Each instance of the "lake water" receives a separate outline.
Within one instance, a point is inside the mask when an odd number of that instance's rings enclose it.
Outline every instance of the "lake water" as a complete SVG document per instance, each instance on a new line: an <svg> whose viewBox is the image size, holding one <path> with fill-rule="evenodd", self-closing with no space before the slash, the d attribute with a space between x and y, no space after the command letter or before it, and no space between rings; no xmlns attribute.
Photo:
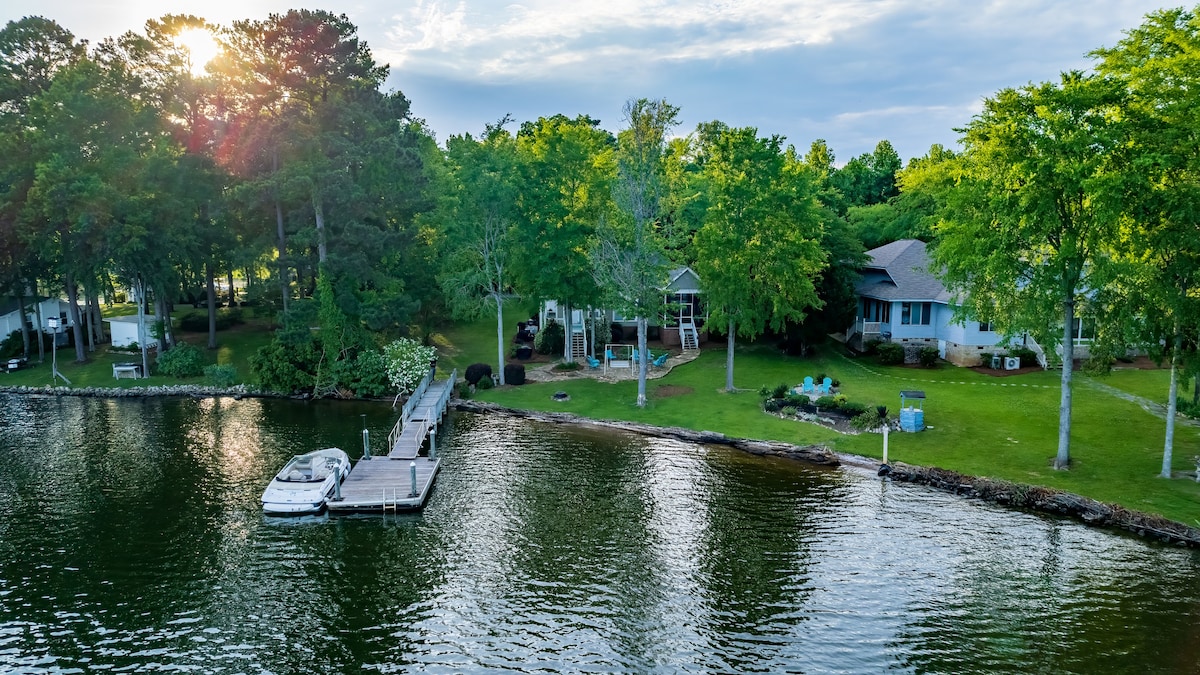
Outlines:
<svg viewBox="0 0 1200 675"><path fill-rule="evenodd" d="M257 501L266 482L291 454L335 445L358 457L364 418L378 449L394 418L388 405L224 399L105 400L0 395L0 672L439 673L675 672L848 673L1200 673L1200 554L1048 517L1006 510L919 487L886 483L854 469L829 470L672 441L463 414L452 416L439 440L444 466L423 515L265 518Z"/></svg>

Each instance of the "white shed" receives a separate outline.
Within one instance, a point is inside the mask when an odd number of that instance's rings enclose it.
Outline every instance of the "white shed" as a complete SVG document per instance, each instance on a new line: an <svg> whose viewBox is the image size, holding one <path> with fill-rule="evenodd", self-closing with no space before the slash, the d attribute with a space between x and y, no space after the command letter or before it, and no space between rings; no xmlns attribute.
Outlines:
<svg viewBox="0 0 1200 675"><path fill-rule="evenodd" d="M110 323L110 331L113 347L127 347L133 344L138 344L138 315L127 315L123 316L114 316L103 320ZM152 336L152 327L156 319L155 315L145 315L146 327L146 348L157 348L157 339Z"/></svg>

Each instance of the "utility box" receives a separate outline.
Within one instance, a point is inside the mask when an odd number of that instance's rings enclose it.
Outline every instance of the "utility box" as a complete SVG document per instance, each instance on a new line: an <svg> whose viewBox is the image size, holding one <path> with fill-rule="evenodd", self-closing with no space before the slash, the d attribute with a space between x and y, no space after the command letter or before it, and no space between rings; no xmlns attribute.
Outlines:
<svg viewBox="0 0 1200 675"><path fill-rule="evenodd" d="M899 416L900 427L901 431L910 432L918 432L925 429L923 407L926 392L918 390L904 390L900 392L901 404Z"/></svg>
<svg viewBox="0 0 1200 675"><path fill-rule="evenodd" d="M1019 369L1021 365L1019 357L1009 356L1004 356L1004 370L1015 370Z"/></svg>

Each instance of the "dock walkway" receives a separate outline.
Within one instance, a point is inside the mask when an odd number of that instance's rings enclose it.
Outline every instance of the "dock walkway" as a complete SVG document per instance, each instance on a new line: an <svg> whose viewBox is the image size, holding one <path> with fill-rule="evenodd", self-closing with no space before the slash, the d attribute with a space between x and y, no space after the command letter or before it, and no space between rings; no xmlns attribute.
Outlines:
<svg viewBox="0 0 1200 675"><path fill-rule="evenodd" d="M430 382L427 375L405 404L398 421L388 437L388 454L358 461L340 486L341 499L332 499L327 503L330 511L364 511L413 510L422 508L427 500L440 464L436 448L436 427L446 411L457 377L456 369L447 380ZM427 456L419 456L426 437L430 438L430 450Z"/></svg>

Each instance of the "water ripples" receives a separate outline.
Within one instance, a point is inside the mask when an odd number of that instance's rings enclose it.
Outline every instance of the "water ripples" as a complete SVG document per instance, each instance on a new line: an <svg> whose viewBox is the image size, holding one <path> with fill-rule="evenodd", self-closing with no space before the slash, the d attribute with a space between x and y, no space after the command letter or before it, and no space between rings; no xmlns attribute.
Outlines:
<svg viewBox="0 0 1200 675"><path fill-rule="evenodd" d="M997 508L916 487L884 483L854 470L825 470L666 440L515 420L459 415L443 437L443 470L425 514L264 519L257 501L265 482L291 453L337 445L357 456L360 413L379 439L392 424L390 408L269 401L158 400L139 402L0 397L0 433L0 671L43 672L194 670L204 672L556 673L561 672L1192 672L1200 668L1198 556L1051 518Z"/></svg>

